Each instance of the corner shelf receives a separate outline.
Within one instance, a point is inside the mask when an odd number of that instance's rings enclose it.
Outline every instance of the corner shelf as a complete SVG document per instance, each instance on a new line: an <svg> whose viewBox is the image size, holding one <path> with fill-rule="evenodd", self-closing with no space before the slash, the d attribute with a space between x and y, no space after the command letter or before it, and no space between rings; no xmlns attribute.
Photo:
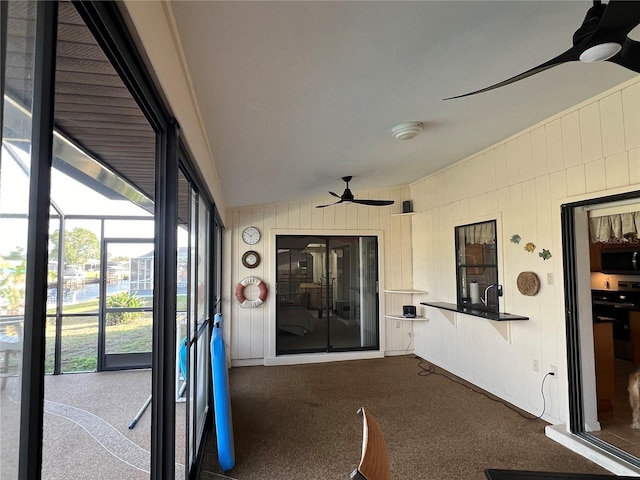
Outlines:
<svg viewBox="0 0 640 480"><path fill-rule="evenodd" d="M394 294L417 295L424 295L428 294L428 291L409 289L404 290L402 289L397 290L393 289L385 289L384 293ZM403 315L389 314L384 314L385 318L397 320L415 321L418 320L428 320L428 318L423 316L409 317L404 317Z"/></svg>
<svg viewBox="0 0 640 480"><path fill-rule="evenodd" d="M402 290L386 289L385 288L384 293L397 294L428 294L428 291L416 290L411 289L407 290Z"/></svg>
<svg viewBox="0 0 640 480"><path fill-rule="evenodd" d="M393 315L385 314L385 318L399 320L411 321L422 320L428 320L428 317L419 316L413 317L406 317L397 315Z"/></svg>

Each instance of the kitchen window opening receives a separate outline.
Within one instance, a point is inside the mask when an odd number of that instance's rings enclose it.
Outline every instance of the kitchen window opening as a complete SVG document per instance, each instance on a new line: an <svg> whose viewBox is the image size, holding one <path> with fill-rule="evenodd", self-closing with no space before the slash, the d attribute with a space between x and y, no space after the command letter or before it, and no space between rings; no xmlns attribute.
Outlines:
<svg viewBox="0 0 640 480"><path fill-rule="evenodd" d="M470 224L455 227L456 263L457 295L457 303L459 307L470 307L474 309L499 313L499 300L501 287L498 283L497 229L495 220Z"/></svg>

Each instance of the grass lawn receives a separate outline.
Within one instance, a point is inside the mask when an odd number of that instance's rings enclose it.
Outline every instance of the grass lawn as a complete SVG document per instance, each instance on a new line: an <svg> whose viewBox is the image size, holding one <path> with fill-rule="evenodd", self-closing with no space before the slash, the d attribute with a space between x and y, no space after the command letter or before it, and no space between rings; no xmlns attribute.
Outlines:
<svg viewBox="0 0 640 480"><path fill-rule="evenodd" d="M96 299L69 305L64 305L62 310L64 314L91 313L97 313L99 308L98 303L97 297ZM55 314L56 308L55 306L50 306L47 310L47 314Z"/></svg>
<svg viewBox="0 0 640 480"><path fill-rule="evenodd" d="M97 298L85 302L81 302L74 304L63 306L63 314L91 313L96 312L97 314L99 307ZM187 296L183 294L177 296L177 311L186 311L187 307ZM55 314L55 306L50 306L47 310L47 314ZM152 306L151 302L148 306Z"/></svg>
<svg viewBox="0 0 640 480"><path fill-rule="evenodd" d="M63 306L62 344L61 351L61 368L63 372L97 371L98 317L98 298L89 301ZM123 353L150 352L152 348L152 312L145 312L139 320L126 324L108 326L106 333L106 353ZM54 319L50 317L47 319L46 338L46 357L45 368L47 373L53 373L54 365L55 337L56 333ZM186 310L186 295L179 295L177 299L178 309ZM82 313L96 313L91 316L74 317L64 316ZM55 314L55 305L47 309L47 314Z"/></svg>
<svg viewBox="0 0 640 480"><path fill-rule="evenodd" d="M63 317L61 357L61 368L63 372L95 371L97 367L98 316L89 317ZM151 352L152 347L152 314L148 313L138 321L127 324L117 325L107 327L106 338L106 353L115 353ZM54 364L55 324L51 317L47 322L46 337L46 348L47 356L45 364L46 372L53 373Z"/></svg>

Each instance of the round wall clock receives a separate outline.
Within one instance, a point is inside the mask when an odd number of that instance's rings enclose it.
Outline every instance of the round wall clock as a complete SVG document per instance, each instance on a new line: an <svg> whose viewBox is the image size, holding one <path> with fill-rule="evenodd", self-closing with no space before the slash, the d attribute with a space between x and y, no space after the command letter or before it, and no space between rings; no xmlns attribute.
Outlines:
<svg viewBox="0 0 640 480"><path fill-rule="evenodd" d="M243 230L242 234L242 238L245 243L249 245L254 245L258 243L261 237L260 231L256 227L250 226Z"/></svg>
<svg viewBox="0 0 640 480"><path fill-rule="evenodd" d="M242 262L245 267L250 268L254 268L258 266L260 262L260 256L256 251L250 250L243 254L242 258Z"/></svg>

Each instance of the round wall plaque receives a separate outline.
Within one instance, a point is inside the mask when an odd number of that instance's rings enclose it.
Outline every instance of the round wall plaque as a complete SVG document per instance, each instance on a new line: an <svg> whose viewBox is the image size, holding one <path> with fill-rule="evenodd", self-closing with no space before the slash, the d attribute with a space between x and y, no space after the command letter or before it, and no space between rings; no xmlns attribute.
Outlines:
<svg viewBox="0 0 640 480"><path fill-rule="evenodd" d="M538 276L534 272L526 271L519 274L517 278L517 287L521 294L527 296L532 296L537 294L539 290L540 285Z"/></svg>

